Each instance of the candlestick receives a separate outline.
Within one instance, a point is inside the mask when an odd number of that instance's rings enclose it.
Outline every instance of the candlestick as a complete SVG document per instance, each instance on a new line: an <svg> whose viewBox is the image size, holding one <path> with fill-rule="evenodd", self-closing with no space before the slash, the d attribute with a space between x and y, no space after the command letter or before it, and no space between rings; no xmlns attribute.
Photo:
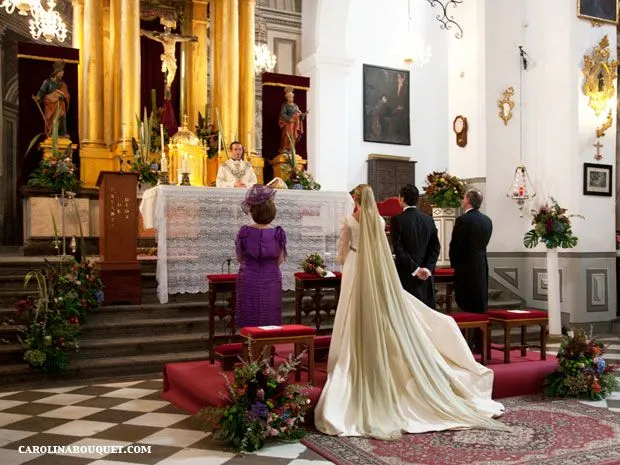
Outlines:
<svg viewBox="0 0 620 465"><path fill-rule="evenodd" d="M160 131L161 143L161 147L162 157L163 157L165 145L164 142L164 133L163 124L160 124Z"/></svg>
<svg viewBox="0 0 620 465"><path fill-rule="evenodd" d="M161 160L161 166L160 171L163 172L167 172L167 161L164 155L162 155Z"/></svg>

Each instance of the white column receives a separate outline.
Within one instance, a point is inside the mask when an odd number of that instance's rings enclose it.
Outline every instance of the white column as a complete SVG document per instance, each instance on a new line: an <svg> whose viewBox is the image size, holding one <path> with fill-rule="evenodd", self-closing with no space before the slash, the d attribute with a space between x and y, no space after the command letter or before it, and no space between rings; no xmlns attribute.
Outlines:
<svg viewBox="0 0 620 465"><path fill-rule="evenodd" d="M306 120L307 132L308 169L322 186L322 190L334 190L338 191L347 190L348 186L347 173L347 147L348 141L347 128L349 123L347 112L347 85L349 73L354 62L348 59L313 54L298 64L299 70L301 74L310 78L310 89L307 100L307 109L311 111Z"/></svg>

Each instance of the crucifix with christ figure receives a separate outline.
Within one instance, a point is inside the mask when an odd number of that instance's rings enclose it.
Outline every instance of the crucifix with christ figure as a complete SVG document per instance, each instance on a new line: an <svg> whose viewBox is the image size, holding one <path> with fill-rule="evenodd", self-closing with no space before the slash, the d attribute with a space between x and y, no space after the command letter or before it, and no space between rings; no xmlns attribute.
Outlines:
<svg viewBox="0 0 620 465"><path fill-rule="evenodd" d="M164 32L140 30L141 34L149 39L157 41L161 43L163 47L163 52L160 56L162 63L162 71L166 77L166 93L169 94L171 86L176 74L177 68L177 64L175 55L176 49L176 44L179 42L194 42L199 39L195 36L187 36L171 33L169 27L164 27Z"/></svg>

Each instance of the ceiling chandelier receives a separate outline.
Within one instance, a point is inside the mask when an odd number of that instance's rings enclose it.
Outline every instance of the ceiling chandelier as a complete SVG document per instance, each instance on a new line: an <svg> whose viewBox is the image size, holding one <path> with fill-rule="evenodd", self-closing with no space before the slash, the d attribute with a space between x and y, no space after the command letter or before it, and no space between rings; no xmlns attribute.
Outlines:
<svg viewBox="0 0 620 465"><path fill-rule="evenodd" d="M52 42L52 39L56 38L63 43L67 36L67 28L59 13L54 10L56 3L54 0L48 0L48 9L46 10L41 7L33 13L33 19L29 20L31 34L34 39L38 39L42 36L46 42Z"/></svg>
<svg viewBox="0 0 620 465"><path fill-rule="evenodd" d="M405 51L403 61L408 68L416 67L417 68L421 68L429 62L432 56L431 47L425 44L423 40L420 26L413 27L413 20L412 15L411 0L408 0L408 33L405 40Z"/></svg>
<svg viewBox="0 0 620 465"><path fill-rule="evenodd" d="M40 0L1 0L0 8L4 7L7 13L11 14L17 9L19 15L26 16L32 11L34 11L40 7L41 9Z"/></svg>
<svg viewBox="0 0 620 465"><path fill-rule="evenodd" d="M254 66L256 75L262 74L264 72L272 72L275 68L277 61L277 57L273 54L271 52L268 47L264 42L260 44L255 44L254 51Z"/></svg>

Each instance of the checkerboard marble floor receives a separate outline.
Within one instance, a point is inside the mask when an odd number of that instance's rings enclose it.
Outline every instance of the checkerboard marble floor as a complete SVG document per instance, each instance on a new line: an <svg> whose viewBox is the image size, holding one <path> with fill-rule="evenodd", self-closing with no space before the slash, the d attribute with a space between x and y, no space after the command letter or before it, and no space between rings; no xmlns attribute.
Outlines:
<svg viewBox="0 0 620 465"><path fill-rule="evenodd" d="M58 383L50 387L37 387L0 393L0 465L152 465L315 465L331 463L301 444L272 444L254 454L240 454L223 446L198 428L189 416L160 397L162 381L159 377L124 381L115 380L68 384ZM598 338L606 344L606 360L620 366L620 339L616 336ZM33 446L92 446L93 451L79 449L68 455L36 452ZM620 391L604 401L584 403L620 412ZM117 446L120 452L98 453L96 446ZM547 353L556 354L560 344L549 344ZM137 445L141 453L133 453Z"/></svg>
<svg viewBox="0 0 620 465"><path fill-rule="evenodd" d="M145 379L141 380L68 385L62 387L38 388L0 393L0 465L7 465L129 465L133 464L188 465L314 465L331 463L301 444L275 444L253 454L240 454L222 446L197 427L189 416L160 397L162 379ZM71 446L70 456L64 448L62 454L40 453L33 446ZM116 451L92 446L118 446ZM90 449L72 446L91 446Z"/></svg>

